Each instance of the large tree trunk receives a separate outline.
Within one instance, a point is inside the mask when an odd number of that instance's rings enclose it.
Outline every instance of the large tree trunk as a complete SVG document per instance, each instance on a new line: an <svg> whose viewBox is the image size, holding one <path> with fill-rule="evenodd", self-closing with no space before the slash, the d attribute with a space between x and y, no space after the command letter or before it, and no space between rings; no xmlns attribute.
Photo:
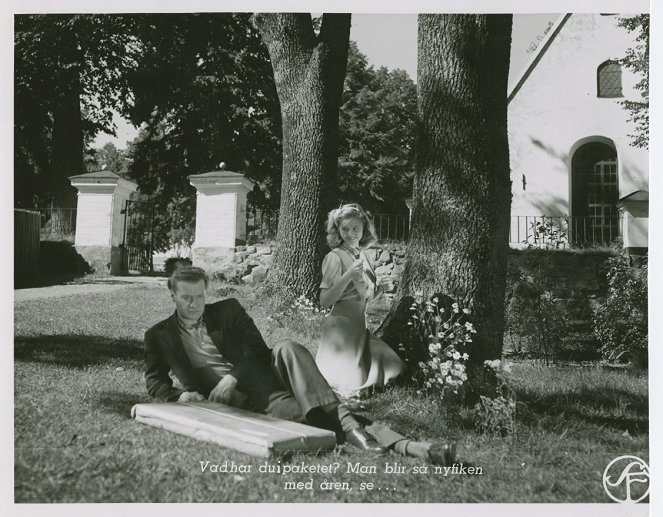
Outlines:
<svg viewBox="0 0 663 517"><path fill-rule="evenodd" d="M402 282L391 310L382 326L384 339L393 346L407 342L409 307L416 291L423 291L424 296L439 294L446 295L471 311L471 319L476 329L470 354L470 365L476 372L485 359L500 358L502 350L505 289L511 192L507 132L507 85L512 19L510 15L419 15L418 56L418 123L416 147L417 162L413 196L412 229ZM417 360L425 359L427 343L419 343Z"/></svg>
<svg viewBox="0 0 663 517"><path fill-rule="evenodd" d="M52 205L59 208L68 208L76 206L76 192L69 182L68 177L74 175L85 173L84 158L84 141L80 102L81 85L80 74L80 64L83 60L75 35L63 35L59 50L60 54L59 61L62 67L61 75L58 79L58 97L53 109L53 121L51 155L51 183L50 190L53 196Z"/></svg>
<svg viewBox="0 0 663 517"><path fill-rule="evenodd" d="M323 252L323 225L326 214L336 200L336 182L339 108L347 61L350 25L350 14L324 14L319 36L314 33L310 14L285 14L271 13L255 15L255 22L268 48L273 68L281 109L283 133L283 164L280 212L277 238L278 248L268 282L297 294L305 294L311 298L316 295L320 279L320 265Z"/></svg>

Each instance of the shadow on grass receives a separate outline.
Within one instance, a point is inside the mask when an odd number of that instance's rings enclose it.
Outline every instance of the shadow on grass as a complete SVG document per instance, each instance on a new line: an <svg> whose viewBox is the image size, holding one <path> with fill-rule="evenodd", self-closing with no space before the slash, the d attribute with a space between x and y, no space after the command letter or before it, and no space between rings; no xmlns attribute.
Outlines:
<svg viewBox="0 0 663 517"><path fill-rule="evenodd" d="M128 392L122 392L104 391L96 394L95 399L99 406L106 409L110 413L115 414L127 419L131 419L131 408L136 404L153 402L146 393L138 397L136 393Z"/></svg>
<svg viewBox="0 0 663 517"><path fill-rule="evenodd" d="M46 336L16 336L14 344L14 357L16 361L33 362L75 368L84 368L91 365L99 365L121 361L136 361L143 362L143 345L140 340L116 339L100 336L76 335L48 335Z"/></svg>
<svg viewBox="0 0 663 517"><path fill-rule="evenodd" d="M15 288L32 288L63 284L74 280L92 272L91 267L77 251L71 242L65 241L41 241L39 251L38 274L20 275L20 268L16 268L14 280Z"/></svg>
<svg viewBox="0 0 663 517"><path fill-rule="evenodd" d="M518 401L524 403L528 410L523 420L535 419L544 427L555 427L554 423L546 419L538 419L542 416L559 416L567 420L571 418L591 424L610 427L622 431L627 431L633 435L648 432L648 401L646 396L638 396L624 390L606 387L602 389L585 387L571 393L552 393L541 396L528 391L518 391L517 396Z"/></svg>

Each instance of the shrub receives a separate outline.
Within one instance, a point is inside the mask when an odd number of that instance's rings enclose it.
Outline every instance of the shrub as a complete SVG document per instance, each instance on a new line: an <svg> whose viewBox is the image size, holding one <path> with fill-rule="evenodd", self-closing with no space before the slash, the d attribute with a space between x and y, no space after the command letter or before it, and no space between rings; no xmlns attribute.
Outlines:
<svg viewBox="0 0 663 517"><path fill-rule="evenodd" d="M511 365L505 361L497 359L492 361L484 361L484 367L497 379L495 395L491 397L480 395L480 400L474 407L472 413L475 428L479 433L494 434L504 436L515 432L516 412L516 404L513 391L510 385L509 376L511 369Z"/></svg>
<svg viewBox="0 0 663 517"><path fill-rule="evenodd" d="M610 361L629 362L637 366L647 366L648 336L647 291L647 266L636 268L630 267L628 257L623 253L608 260L608 267L607 276L609 288L606 300L594 310L594 333L601 346L601 352L604 358Z"/></svg>
<svg viewBox="0 0 663 517"><path fill-rule="evenodd" d="M265 306L270 307L270 311L271 315L268 319L296 334L307 342L316 342L320 337L324 322L326 316L330 311L321 307L317 303L312 301L302 294L298 298L274 296L266 299L261 297L265 302Z"/></svg>
<svg viewBox="0 0 663 517"><path fill-rule="evenodd" d="M407 359L417 356L416 352L422 342L426 344L426 359L418 362L420 382L425 386L425 390L440 401L451 395L458 395L461 388L467 379L466 366L469 356L465 351L472 340L471 335L476 332L469 318L469 310L461 309L459 305L446 297L435 296L424 302L422 294L416 296L410 308L410 318L408 322L410 329L410 339L408 343L398 345Z"/></svg>
<svg viewBox="0 0 663 517"><path fill-rule="evenodd" d="M551 291L544 289L535 278L521 275L514 283L513 292L506 309L506 330L514 346L514 352L534 358L543 358L547 364L558 357L569 337L569 332L566 315Z"/></svg>

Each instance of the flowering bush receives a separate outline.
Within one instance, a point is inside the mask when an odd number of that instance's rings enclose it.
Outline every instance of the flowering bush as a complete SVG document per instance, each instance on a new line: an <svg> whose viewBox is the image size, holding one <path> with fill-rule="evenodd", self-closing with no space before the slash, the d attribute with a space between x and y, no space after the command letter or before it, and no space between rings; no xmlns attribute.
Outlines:
<svg viewBox="0 0 663 517"><path fill-rule="evenodd" d="M418 293L410 308L411 313L408 323L412 340L427 343L427 359L418 362L426 390L434 394L441 400L450 394L457 394L467 378L466 363L470 356L464 351L472 340L471 335L476 333L472 323L468 321L469 310L460 308L457 302L450 303L446 309L438 296L434 297L430 300L423 302L423 294ZM402 343L399 348L404 349Z"/></svg>
<svg viewBox="0 0 663 517"><path fill-rule="evenodd" d="M318 320L322 316L326 316L326 314L330 312L330 309L324 309L304 295L301 295L293 301L290 307L301 316L308 320Z"/></svg>
<svg viewBox="0 0 663 517"><path fill-rule="evenodd" d="M484 366L496 379L496 396L492 398L481 395L480 401L473 407L475 428L481 433L507 435L515 432L516 402L509 381L509 375L511 371L511 364L502 360L497 359L484 361Z"/></svg>
<svg viewBox="0 0 663 517"><path fill-rule="evenodd" d="M322 308L303 294L297 298L279 299L273 302L276 306L271 312L273 313L267 319L292 332L299 335L298 337L307 341L314 341L319 338L324 319L329 310Z"/></svg>

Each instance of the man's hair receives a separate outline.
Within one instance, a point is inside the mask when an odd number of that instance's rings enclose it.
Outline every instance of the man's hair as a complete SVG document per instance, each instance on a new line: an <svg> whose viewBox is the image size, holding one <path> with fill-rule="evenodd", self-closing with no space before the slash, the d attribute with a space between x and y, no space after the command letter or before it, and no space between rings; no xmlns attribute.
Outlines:
<svg viewBox="0 0 663 517"><path fill-rule="evenodd" d="M209 281L208 274L201 268L187 265L178 267L171 275L168 280L168 287L171 291L175 291L178 282L185 282L194 283L203 280L207 289Z"/></svg>

